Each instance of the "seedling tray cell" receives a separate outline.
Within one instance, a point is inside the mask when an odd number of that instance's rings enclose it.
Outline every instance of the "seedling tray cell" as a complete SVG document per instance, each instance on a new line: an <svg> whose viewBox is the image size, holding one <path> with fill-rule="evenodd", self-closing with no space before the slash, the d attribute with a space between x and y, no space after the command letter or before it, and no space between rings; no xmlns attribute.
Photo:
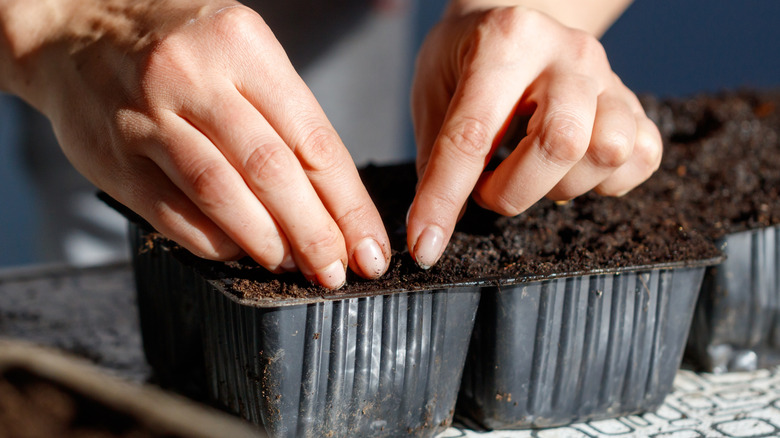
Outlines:
<svg viewBox="0 0 780 438"><path fill-rule="evenodd" d="M584 420L609 418L655 410L671 390L674 377L679 366L705 266L679 266L675 267L579 276L533 282L483 291L469 352L458 403L458 412L491 429L512 429L556 426Z"/></svg>
<svg viewBox="0 0 780 438"><path fill-rule="evenodd" d="M707 270L696 311L689 344L690 355L706 370L712 372L743 371L780 364L780 227L776 226L729 234L719 241L727 258L724 262Z"/></svg>
<svg viewBox="0 0 780 438"><path fill-rule="evenodd" d="M147 356L163 382L186 389L204 384L210 398L256 424L262 424L272 437L433 436L450 425L480 293L477 285L421 291L391 293L341 299L318 299L275 306L241 299L226 290L226 280L204 279L197 270L176 258L169 248L159 245L145 246L147 232L131 224L131 232L138 247L135 258L141 321Z"/></svg>

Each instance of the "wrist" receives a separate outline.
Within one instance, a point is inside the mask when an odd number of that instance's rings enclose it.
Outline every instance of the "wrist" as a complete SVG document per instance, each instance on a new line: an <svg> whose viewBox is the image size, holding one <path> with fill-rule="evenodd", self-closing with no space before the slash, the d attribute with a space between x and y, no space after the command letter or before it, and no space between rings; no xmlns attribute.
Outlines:
<svg viewBox="0 0 780 438"><path fill-rule="evenodd" d="M593 0L589 1L575 0L451 0L444 16L458 16L478 11L502 7L523 7L543 13L553 18L565 26L583 30L599 38L633 1L631 0Z"/></svg>

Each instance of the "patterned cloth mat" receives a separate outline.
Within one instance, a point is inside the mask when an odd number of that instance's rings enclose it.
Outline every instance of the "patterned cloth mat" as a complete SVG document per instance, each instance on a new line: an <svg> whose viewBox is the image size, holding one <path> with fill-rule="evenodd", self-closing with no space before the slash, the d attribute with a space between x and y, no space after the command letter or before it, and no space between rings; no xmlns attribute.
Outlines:
<svg viewBox="0 0 780 438"><path fill-rule="evenodd" d="M456 424L436 438L553 438L628 437L689 438L698 437L780 437L780 368L718 375L708 374L699 374L686 370L679 371L676 377L673 392L657 412L608 420L595 421L558 428L516 431L483 431L471 424Z"/></svg>

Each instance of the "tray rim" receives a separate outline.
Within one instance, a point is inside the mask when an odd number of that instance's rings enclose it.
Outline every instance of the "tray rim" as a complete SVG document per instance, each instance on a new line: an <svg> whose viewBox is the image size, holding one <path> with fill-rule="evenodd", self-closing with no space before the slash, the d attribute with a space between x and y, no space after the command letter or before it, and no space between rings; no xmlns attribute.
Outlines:
<svg viewBox="0 0 780 438"><path fill-rule="evenodd" d="M369 298L404 293L421 293L441 291L454 292L452 293L472 291L476 289L509 287L540 282L587 276L616 275L662 270L694 269L717 265L727 258L723 255L714 258L688 260L611 268L605 268L540 275L532 275L520 277L489 277L453 283L432 283L429 288L419 287L413 287L407 288L401 287L372 291L364 291L349 293L340 293L336 291L330 291L318 296L306 297L274 298L242 298L228 290L223 279L207 279L202 277L205 282L234 302L240 305L264 309L268 309L320 303L330 301L336 301L360 298Z"/></svg>

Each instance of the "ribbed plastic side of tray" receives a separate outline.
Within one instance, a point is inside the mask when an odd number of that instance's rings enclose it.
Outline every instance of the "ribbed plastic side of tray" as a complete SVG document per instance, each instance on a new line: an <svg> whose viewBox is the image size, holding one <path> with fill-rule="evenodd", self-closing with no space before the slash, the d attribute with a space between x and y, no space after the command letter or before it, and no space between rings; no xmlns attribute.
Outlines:
<svg viewBox="0 0 780 438"><path fill-rule="evenodd" d="M543 281L483 292L471 342L458 403L458 412L492 429L542 427L566 424L581 420L607 418L652 410L658 407L672 388L673 380L680 363L704 269L699 267L586 276Z"/></svg>
<svg viewBox="0 0 780 438"><path fill-rule="evenodd" d="M730 234L719 242L728 258L724 262L707 270L695 315L689 345L689 356L707 371L718 372L747 370L780 364L780 226Z"/></svg>
<svg viewBox="0 0 780 438"><path fill-rule="evenodd" d="M205 378L201 329L200 297L191 291L203 286L193 274L192 270L175 259L166 248L151 246L151 240L146 239L148 232L131 222L129 228L130 245L134 250L132 259L136 284L136 294L145 355L155 373L155 378L161 386L173 388L192 397L200 398L205 396Z"/></svg>
<svg viewBox="0 0 780 438"><path fill-rule="evenodd" d="M276 308L255 308L238 304L215 290L204 292L204 334L208 373L212 394L232 410L258 424L264 424L271 436L297 437L432 436L450 424L479 296L476 288L395 294Z"/></svg>

